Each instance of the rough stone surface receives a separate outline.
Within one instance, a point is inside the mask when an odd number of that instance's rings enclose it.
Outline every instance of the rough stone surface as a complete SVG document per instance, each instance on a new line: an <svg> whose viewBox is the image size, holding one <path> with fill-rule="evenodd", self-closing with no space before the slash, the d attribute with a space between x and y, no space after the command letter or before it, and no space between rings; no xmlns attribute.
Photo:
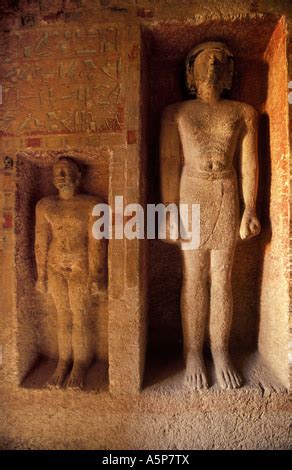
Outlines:
<svg viewBox="0 0 292 470"><path fill-rule="evenodd" d="M36 205L35 238L35 255L37 274L36 290L43 296L50 294L53 300L57 315L56 331L57 343L57 367L48 383L50 387L61 388L69 372L67 387L82 389L86 372L95 356L95 343L96 339L95 316L92 312L93 305L94 311L99 310L106 293L105 275L107 266L106 240L94 237L95 223L94 211L96 205L104 203L101 199L81 192L79 188L82 176L82 171L77 162L69 157L63 156L53 165L53 182L59 193L40 199Z"/></svg>
<svg viewBox="0 0 292 470"><path fill-rule="evenodd" d="M0 112L1 150L0 194L1 326L2 364L0 368L1 404L0 447L8 449L78 449L140 449L285 449L289 447L288 346L289 235L288 231L289 189L287 80L291 62L287 74L286 29L291 27L290 1L125 0L102 2L98 0L21 0L13 2L3 0L0 11L1 37L0 41L2 100ZM41 301L35 290L34 241L34 212L36 201L52 194L50 168L60 155L70 155L88 168L81 187L85 193L96 194L111 202L115 195L124 195L125 202L158 202L160 197L158 139L162 108L182 99L181 69L184 58L191 48L203 41L222 40L234 50L236 75L230 98L251 104L259 114L259 176L258 213L262 226L262 235L236 248L233 275L234 315L231 337L235 365L245 379L242 389L222 391L217 386L211 361L206 353L210 389L202 391L187 391L183 383L182 342L179 302L182 274L180 257L177 248L159 241L145 242L114 240L109 243L108 262L108 300L96 316L96 350L100 361L92 365L85 379L84 390L48 390L45 385L56 365L56 320L52 300ZM39 361L32 370L33 361L40 353ZM291 60L290 43L287 52ZM146 337L146 319L149 327Z"/></svg>
<svg viewBox="0 0 292 470"><path fill-rule="evenodd" d="M229 352L229 339L232 321L233 307L231 278L235 247L238 239L246 240L260 233L260 223L256 214L256 204L258 181L258 118L254 108L244 103L223 98L223 94L232 88L234 68L234 55L224 43L216 41L201 44L190 51L186 59L186 78L188 91L196 98L171 104L163 111L160 139L160 172L162 200L165 205L172 204L177 211L178 204L190 207L196 203L200 208L200 238L196 244L193 220L186 220L180 206L180 228L174 236L182 251L183 265L183 282L180 302L183 330L184 353L186 365L186 382L191 387L199 389L208 387L203 351L205 332L209 331L211 349L219 383L224 389L237 388L241 385L240 375L235 371ZM242 194L243 212L239 213L239 189ZM183 224L188 235L187 240L181 230ZM236 165L239 169L239 174L235 170Z"/></svg>

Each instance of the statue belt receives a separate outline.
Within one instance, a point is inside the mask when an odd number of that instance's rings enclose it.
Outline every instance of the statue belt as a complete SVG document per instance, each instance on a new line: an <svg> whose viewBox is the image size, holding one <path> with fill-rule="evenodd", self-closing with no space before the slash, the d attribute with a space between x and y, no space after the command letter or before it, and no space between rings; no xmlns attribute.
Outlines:
<svg viewBox="0 0 292 470"><path fill-rule="evenodd" d="M235 176L235 171L234 169L218 172L214 171L210 172L206 171L199 171L188 168L184 168L183 171L183 176L188 176L203 179L212 181L213 180L224 179L231 178Z"/></svg>

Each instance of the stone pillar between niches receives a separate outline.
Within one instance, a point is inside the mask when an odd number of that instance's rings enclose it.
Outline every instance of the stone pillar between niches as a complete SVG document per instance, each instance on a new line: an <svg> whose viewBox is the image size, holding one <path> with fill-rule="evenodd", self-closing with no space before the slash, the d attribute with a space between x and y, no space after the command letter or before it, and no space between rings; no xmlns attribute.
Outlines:
<svg viewBox="0 0 292 470"><path fill-rule="evenodd" d="M141 288L143 281L144 263L141 255L143 244L142 240L113 239L110 241L109 252L109 378L110 392L114 394L137 393L141 388L143 378L145 357L146 329L144 302L145 297ZM124 205L132 203L141 203L143 198L140 182L141 167L140 150L139 108L140 92L140 31L138 26L129 26L127 30L126 46L128 59L126 75L129 79L126 84L126 113L127 143L126 148L120 148L113 151L110 174L110 200L114 212L113 204L116 196L124 196ZM123 218L125 223L128 218Z"/></svg>

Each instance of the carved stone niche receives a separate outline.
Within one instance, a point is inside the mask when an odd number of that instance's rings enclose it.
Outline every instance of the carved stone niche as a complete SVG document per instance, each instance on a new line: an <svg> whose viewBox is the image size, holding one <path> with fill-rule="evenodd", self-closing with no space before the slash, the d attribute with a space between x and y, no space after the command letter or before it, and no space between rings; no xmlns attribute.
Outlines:
<svg viewBox="0 0 292 470"><path fill-rule="evenodd" d="M17 333L18 380L24 388L44 388L49 383L57 364L58 353L57 332L58 327L56 310L54 302L49 293L42 294L36 290L36 284L37 274L35 252L35 242L36 204L44 197L55 195L57 191L53 184L53 166L61 156L70 156L78 165L81 169L80 193L86 194L95 197L104 202L108 201L109 163L109 156L107 150L84 153L65 152L25 152L17 155L16 168L15 233L15 254ZM91 362L85 375L84 386L85 390L107 389L108 335L108 311L107 290L105 289L104 296L94 297L88 310L87 333ZM105 288L107 284L107 259L105 259L103 276ZM66 377L64 385L69 381Z"/></svg>
<svg viewBox="0 0 292 470"><path fill-rule="evenodd" d="M148 166L148 203L161 203L159 157L159 133L162 112L165 107L176 102L188 99L184 85L184 60L192 48L207 41L221 41L231 48L235 57L235 72L233 84L229 98L251 104L259 113L259 187L257 201L257 211L262 227L260 235L248 241L238 241L235 256L232 277L234 308L230 345L232 359L243 377L245 386L280 390L288 385L288 363L287 356L288 334L288 246L289 242L288 223L288 120L286 45L286 33L284 17L268 16L236 18L232 20L209 20L201 23L173 21L145 25L143 31L144 40L142 61L143 118L144 163ZM180 299L182 280L182 260L177 246L154 240L148 241L149 333L145 385L164 383L170 386L181 383L183 375L182 333L180 309ZM205 348L205 354L210 385L216 385L210 353L207 322Z"/></svg>

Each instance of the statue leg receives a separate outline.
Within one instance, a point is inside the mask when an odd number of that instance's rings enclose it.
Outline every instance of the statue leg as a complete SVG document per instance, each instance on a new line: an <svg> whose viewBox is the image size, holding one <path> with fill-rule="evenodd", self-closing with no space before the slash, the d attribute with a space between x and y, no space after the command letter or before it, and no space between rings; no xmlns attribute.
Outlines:
<svg viewBox="0 0 292 470"><path fill-rule="evenodd" d="M234 251L232 250L211 250L211 292L210 315L210 335L212 354L215 365L216 375L220 386L225 389L236 388L240 387L241 383L241 379L239 375L235 370L231 362L228 350L230 332L232 320L233 306L231 278Z"/></svg>
<svg viewBox="0 0 292 470"><path fill-rule="evenodd" d="M203 345L206 319L208 311L209 300L208 289L209 261L209 255L208 251L196 250L194 251L182 251L184 260L183 271L183 283L181 297L181 308L184 342L184 351L186 367L185 377L185 381L188 386L195 389L208 388L205 367L203 359Z"/></svg>
<svg viewBox="0 0 292 470"><path fill-rule="evenodd" d="M72 329L72 316L69 305L68 287L66 279L62 275L51 269L49 269L48 276L48 288L54 302L57 313L57 330L58 352L58 363L55 371L48 384L50 386L60 388L68 372L68 370L72 361L72 345L71 341Z"/></svg>
<svg viewBox="0 0 292 470"><path fill-rule="evenodd" d="M73 351L73 367L68 382L68 388L83 388L84 377L92 357L92 353L89 340L91 332L90 330L91 326L89 320L89 308L90 304L89 299L90 294L87 292L86 285L87 276L81 274L71 277L69 281L69 292L70 306L72 311L73 317L72 343Z"/></svg>

